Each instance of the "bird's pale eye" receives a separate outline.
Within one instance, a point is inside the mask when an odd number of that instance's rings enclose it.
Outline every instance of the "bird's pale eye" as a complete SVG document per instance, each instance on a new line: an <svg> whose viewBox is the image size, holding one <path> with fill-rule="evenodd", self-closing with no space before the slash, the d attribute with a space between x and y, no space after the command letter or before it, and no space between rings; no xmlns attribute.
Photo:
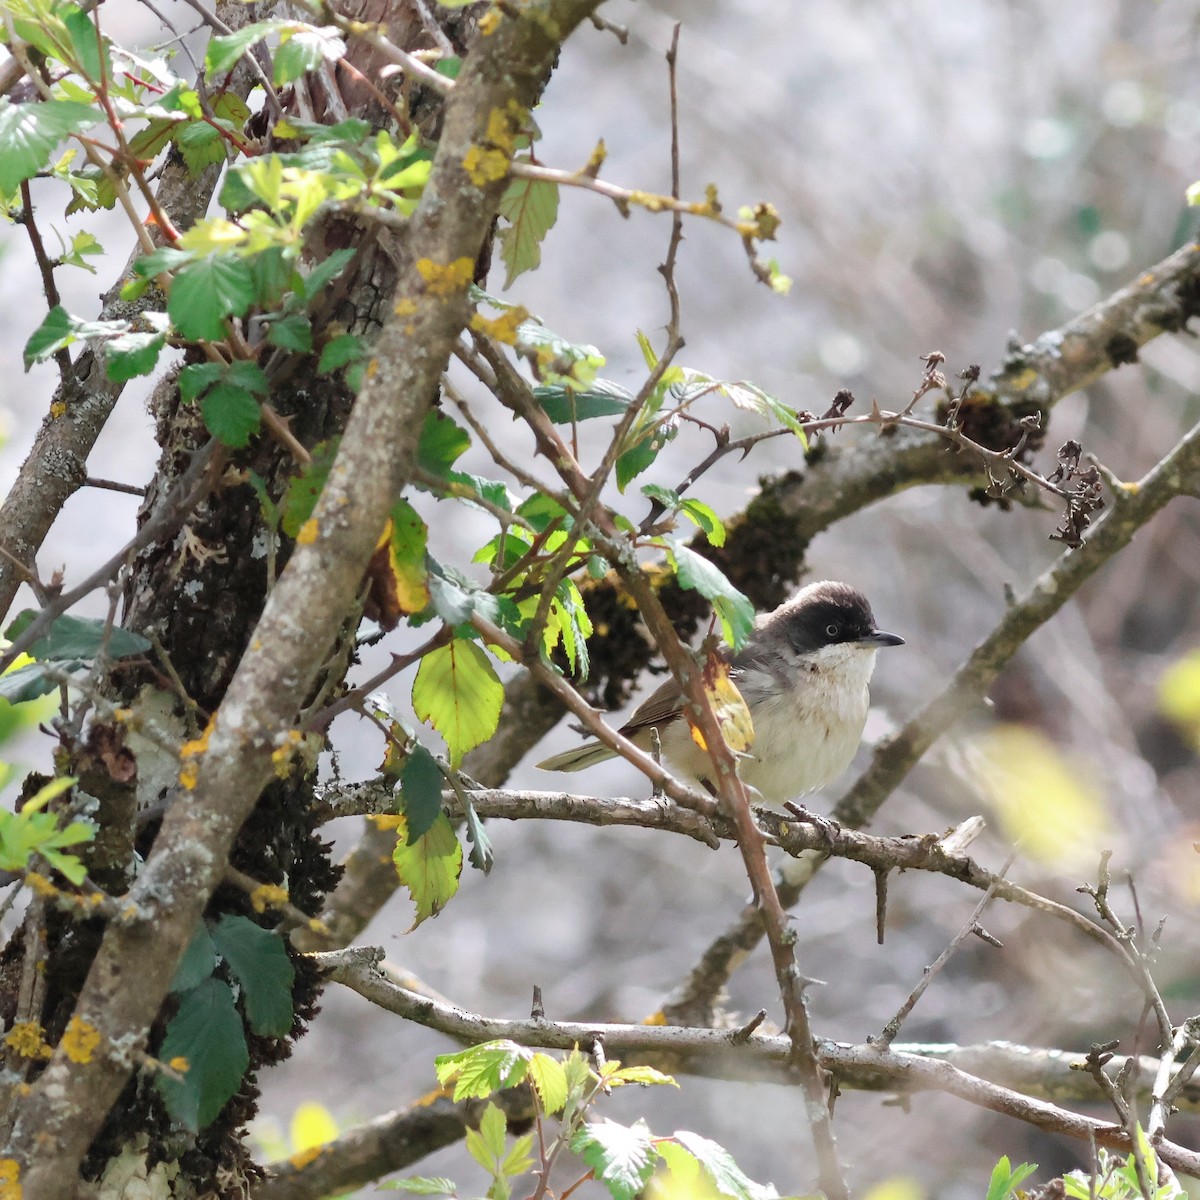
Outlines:
<svg viewBox="0 0 1200 1200"><path fill-rule="evenodd" d="M840 629L836 623L831 623L825 627L825 633L828 638L834 639L839 635Z"/></svg>

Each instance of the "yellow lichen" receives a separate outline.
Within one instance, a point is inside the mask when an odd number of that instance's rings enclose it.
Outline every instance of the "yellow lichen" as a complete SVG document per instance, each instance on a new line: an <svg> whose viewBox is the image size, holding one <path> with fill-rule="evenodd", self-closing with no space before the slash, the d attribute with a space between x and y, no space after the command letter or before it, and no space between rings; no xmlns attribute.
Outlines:
<svg viewBox="0 0 1200 1200"><path fill-rule="evenodd" d="M100 1030L79 1016L74 1016L68 1024L60 1044L64 1052L71 1061L81 1064L90 1062L95 1051L101 1040Z"/></svg>
<svg viewBox="0 0 1200 1200"><path fill-rule="evenodd" d="M497 9L491 9L480 17L478 21L478 30L482 36L491 36L499 26L502 19L502 13Z"/></svg>
<svg viewBox="0 0 1200 1200"><path fill-rule="evenodd" d="M280 744L271 754L274 773L279 779L286 779L290 773L295 753L298 747L303 741L303 734L298 730L288 730Z"/></svg>
<svg viewBox="0 0 1200 1200"><path fill-rule="evenodd" d="M65 415L67 411L67 404L63 401L54 401L50 407L50 416L54 419L58 419Z"/></svg>
<svg viewBox="0 0 1200 1200"><path fill-rule="evenodd" d="M52 1049L44 1039L41 1026L33 1021L22 1021L16 1023L3 1040L4 1045L20 1057L31 1059L47 1059L52 1055Z"/></svg>
<svg viewBox="0 0 1200 1200"><path fill-rule="evenodd" d="M474 271L474 261L467 257L462 257L447 265L438 264L427 258L419 259L415 265L429 292L436 296L447 296L466 288L471 282Z"/></svg>
<svg viewBox="0 0 1200 1200"><path fill-rule="evenodd" d="M214 725L214 720L210 720L200 737L184 743L180 749L181 766L179 776L179 785L188 791L195 788L198 777L200 757L206 752Z"/></svg>
<svg viewBox="0 0 1200 1200"><path fill-rule="evenodd" d="M261 884L250 893L250 900L255 912L262 913L271 908L280 908L287 903L289 896L287 888L276 884Z"/></svg>
<svg viewBox="0 0 1200 1200"><path fill-rule="evenodd" d="M26 874L25 881L32 891L43 898L52 898L59 895L59 891L47 877L35 871L31 871Z"/></svg>
<svg viewBox="0 0 1200 1200"><path fill-rule="evenodd" d="M319 530L317 521L315 517L310 517L302 526L298 532L296 539L297 545L307 545L311 544L317 540Z"/></svg>
<svg viewBox="0 0 1200 1200"><path fill-rule="evenodd" d="M490 183L501 179L508 173L510 156L500 149L471 145L463 159L463 167L472 183L479 187L483 187Z"/></svg>
<svg viewBox="0 0 1200 1200"><path fill-rule="evenodd" d="M9 1158L0 1159L0 1200L22 1200L23 1190L20 1180L20 1165L15 1159Z"/></svg>
<svg viewBox="0 0 1200 1200"><path fill-rule="evenodd" d="M396 303L394 307L394 314L401 317L413 315L418 311L418 305L411 297L405 297Z"/></svg>
<svg viewBox="0 0 1200 1200"><path fill-rule="evenodd" d="M473 314L470 323L471 329L504 344L515 345L519 327L529 316L528 311L519 305L492 319L477 313Z"/></svg>
<svg viewBox="0 0 1200 1200"><path fill-rule="evenodd" d="M189 1061L186 1056L179 1055L174 1057L168 1061L166 1065L172 1070L185 1075L189 1069L190 1065Z"/></svg>

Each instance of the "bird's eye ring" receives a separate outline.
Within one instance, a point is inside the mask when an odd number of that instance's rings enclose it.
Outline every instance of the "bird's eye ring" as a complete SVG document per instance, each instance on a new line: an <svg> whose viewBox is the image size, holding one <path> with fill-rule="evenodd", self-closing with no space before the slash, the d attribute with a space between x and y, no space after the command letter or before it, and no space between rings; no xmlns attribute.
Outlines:
<svg viewBox="0 0 1200 1200"><path fill-rule="evenodd" d="M838 624L831 623L825 627L825 634L830 638L836 638L840 632Z"/></svg>

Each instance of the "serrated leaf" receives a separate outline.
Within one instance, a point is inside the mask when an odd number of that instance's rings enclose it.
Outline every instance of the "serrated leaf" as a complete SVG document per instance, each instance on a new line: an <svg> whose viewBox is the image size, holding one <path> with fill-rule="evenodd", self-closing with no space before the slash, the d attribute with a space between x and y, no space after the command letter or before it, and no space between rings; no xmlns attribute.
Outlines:
<svg viewBox="0 0 1200 1200"><path fill-rule="evenodd" d="M531 1054L529 1050L508 1040L497 1040L470 1047L464 1050L435 1058L435 1068L439 1082L444 1086L453 1081L455 1085L454 1101L472 1098L485 1098L504 1088L514 1086L525 1078Z"/></svg>
<svg viewBox="0 0 1200 1200"><path fill-rule="evenodd" d="M433 756L418 741L411 746L400 774L401 799L408 831L408 845L413 844L429 830L442 811L441 801L444 778Z"/></svg>
<svg viewBox="0 0 1200 1200"><path fill-rule="evenodd" d="M615 470L618 489L623 493L630 482L652 465L661 450L677 435L677 424L672 421L664 421L648 431L641 433L630 439L628 448L619 455L615 465Z"/></svg>
<svg viewBox="0 0 1200 1200"><path fill-rule="evenodd" d="M209 389L201 402L201 411L206 429L224 445L234 448L241 448L248 444L251 436L257 432L261 424L262 411L260 403L247 390L223 381Z"/></svg>
<svg viewBox="0 0 1200 1200"><path fill-rule="evenodd" d="M181 335L190 340L218 340L224 336L224 319L229 316L242 316L256 297L250 265L243 260L227 256L210 255L205 258L181 267L175 275L168 301L168 312Z"/></svg>
<svg viewBox="0 0 1200 1200"><path fill-rule="evenodd" d="M330 339L322 348L317 367L318 375L331 373L349 364L357 362L365 353L365 347L361 339L351 334L341 334Z"/></svg>
<svg viewBox="0 0 1200 1200"><path fill-rule="evenodd" d="M306 316L293 315L272 322L268 331L268 340L271 344L287 350L299 353L306 353L312 350L312 332L311 323Z"/></svg>
<svg viewBox="0 0 1200 1200"><path fill-rule="evenodd" d="M47 314L37 329L31 334L24 348L23 357L26 370L34 363L41 361L76 341L75 321L61 305L56 305Z"/></svg>
<svg viewBox="0 0 1200 1200"><path fill-rule="evenodd" d="M469 622L473 614L477 613L494 622L498 615L498 599L477 586L475 583L450 566L442 564L431 558L427 561L428 571L427 582L434 611L447 625L456 626Z"/></svg>
<svg viewBox="0 0 1200 1200"><path fill-rule="evenodd" d="M106 344L104 351L106 373L109 380L115 382L124 382L136 377L148 374L154 369L166 341L166 333L146 332L131 332L120 335Z"/></svg>
<svg viewBox="0 0 1200 1200"><path fill-rule="evenodd" d="M345 55L346 45L335 26L317 27L309 25L293 26L293 31L285 34L281 44L273 54L274 81L278 85L287 84L316 69L325 61L333 61Z"/></svg>
<svg viewBox="0 0 1200 1200"><path fill-rule="evenodd" d="M426 413L418 445L417 463L423 470L440 478L446 478L455 461L466 451L470 444L469 434L451 418L436 409L431 409Z"/></svg>
<svg viewBox="0 0 1200 1200"><path fill-rule="evenodd" d="M457 1191L457 1185L452 1181L443 1177L425 1177L417 1176L374 1184L378 1190L398 1190L417 1195L441 1195L454 1196Z"/></svg>
<svg viewBox="0 0 1200 1200"><path fill-rule="evenodd" d="M83 618L64 613L53 621L48 633L29 646L29 654L35 659L52 662L94 658L103 648L108 658L120 658L143 653L150 648L150 642L137 634L112 626L105 641L105 620L98 618ZM21 617L32 611L28 609Z"/></svg>
<svg viewBox="0 0 1200 1200"><path fill-rule="evenodd" d="M212 1123L239 1087L249 1062L244 1033L230 987L221 980L211 976L182 996L179 1009L169 1023L159 1056L166 1063L182 1058L188 1065L181 1081L160 1073L154 1079L172 1118L195 1133Z"/></svg>
<svg viewBox="0 0 1200 1200"><path fill-rule="evenodd" d="M294 981L294 970L280 933L262 928L243 915L225 914L211 932L213 944L241 985L247 1018L253 1031L259 1035L280 1038L287 1036L293 1023L292 989Z"/></svg>
<svg viewBox="0 0 1200 1200"><path fill-rule="evenodd" d="M410 846L404 834L398 837L393 857L399 879L409 892L416 909L411 931L429 917L436 916L457 891L462 865L462 850L451 824L443 813L435 818L427 833Z"/></svg>
<svg viewBox="0 0 1200 1200"><path fill-rule="evenodd" d="M63 20L70 36L74 54L82 76L95 86L103 79L111 79L112 68L108 53L108 40L98 37L97 28L88 14L80 9L75 9L65 13ZM100 54L102 41L104 53Z"/></svg>
<svg viewBox="0 0 1200 1200"><path fill-rule="evenodd" d="M614 1200L634 1200L645 1186L654 1170L656 1159L653 1137L645 1122L640 1119L629 1127L607 1120L583 1125L571 1138L571 1147L594 1172L597 1180L605 1185Z"/></svg>
<svg viewBox="0 0 1200 1200"><path fill-rule="evenodd" d="M760 1185L749 1179L740 1169L729 1152L717 1143L689 1131L677 1131L672 1135L675 1142L682 1147L694 1158L717 1191L733 1200L773 1200L778 1194L773 1187Z"/></svg>
<svg viewBox="0 0 1200 1200"><path fill-rule="evenodd" d="M591 419L623 414L627 410L633 394L618 384L604 379L596 378L588 389L569 388L562 385L543 385L533 389L533 395L554 424L569 424Z"/></svg>
<svg viewBox="0 0 1200 1200"><path fill-rule="evenodd" d="M374 591L375 582L386 583L387 613L393 616L392 625L401 613L414 614L424 611L430 601L426 562L427 525L406 500L402 499L393 506L381 545L380 573L386 575L386 580L378 579L375 572L369 569L372 579L372 598L379 600ZM373 556L372 567L377 563Z"/></svg>
<svg viewBox="0 0 1200 1200"><path fill-rule="evenodd" d="M210 42L205 55L205 65L209 74L216 74L231 70L246 51L258 41L285 23L281 21L263 21L249 24L229 35L213 37Z"/></svg>
<svg viewBox="0 0 1200 1200"><path fill-rule="evenodd" d="M312 514L318 498L325 485L339 445L339 439L333 438L317 444L311 451L311 462L304 467L298 475L289 480L281 505L283 532L294 539Z"/></svg>
<svg viewBox="0 0 1200 1200"><path fill-rule="evenodd" d="M752 603L729 582L719 568L676 539L666 538L662 540L671 559L680 585L689 590L694 590L711 601L721 623L724 639L734 650L740 649L753 630L755 613Z"/></svg>
<svg viewBox="0 0 1200 1200"><path fill-rule="evenodd" d="M467 800L464 806L464 817L468 841L470 845L469 860L472 866L485 874L489 873L494 861L494 853L492 844L484 829L483 825L472 804Z"/></svg>
<svg viewBox="0 0 1200 1200"><path fill-rule="evenodd" d="M196 122L181 125L176 131L173 139L181 154L191 175L198 175L205 167L224 163L229 156L230 146L219 127L205 122Z"/></svg>
<svg viewBox="0 0 1200 1200"><path fill-rule="evenodd" d="M177 966L170 985L170 992L177 994L182 994L197 986L213 974L216 965L217 953L206 923L201 920Z"/></svg>
<svg viewBox="0 0 1200 1200"><path fill-rule="evenodd" d="M450 755L452 769L457 769L466 753L492 736L497 727L504 697L503 687L486 653L474 642L456 639L446 645L435 648L423 657L413 685L412 698L414 709L420 719L429 722L445 739Z"/></svg>
<svg viewBox="0 0 1200 1200"><path fill-rule="evenodd" d="M605 1076L605 1083L635 1084L645 1086L662 1085L679 1086L676 1080L671 1076L648 1066L639 1065L630 1067L622 1067L610 1074Z"/></svg>
<svg viewBox="0 0 1200 1200"><path fill-rule="evenodd" d="M517 177L512 180L500 202L499 213L509 224L500 228L497 236L501 246L501 257L507 269L504 287L509 288L522 273L534 269L540 264L540 244L557 219L559 196L557 184Z"/></svg>
<svg viewBox="0 0 1200 1200"><path fill-rule="evenodd" d="M0 101L0 192L14 193L20 184L48 166L51 155L58 144L70 134L80 132L98 122L100 114L89 105L69 100L52 100L14 104L5 99Z"/></svg>
<svg viewBox="0 0 1200 1200"><path fill-rule="evenodd" d="M353 258L356 252L352 249L341 249L333 252L314 266L304 278L302 293L305 299L311 300L321 292L338 277Z"/></svg>
<svg viewBox="0 0 1200 1200"><path fill-rule="evenodd" d="M59 683L48 675L44 664L34 662L5 672L0 677L0 698L11 704L20 704L48 694L58 687ZM56 664L59 671L70 671L83 666L82 662Z"/></svg>
<svg viewBox="0 0 1200 1200"><path fill-rule="evenodd" d="M553 1115L561 1111L567 1101L568 1089L566 1072L559 1061L544 1053L535 1052L530 1059L528 1070L529 1079L536 1090L543 1110L546 1114Z"/></svg>

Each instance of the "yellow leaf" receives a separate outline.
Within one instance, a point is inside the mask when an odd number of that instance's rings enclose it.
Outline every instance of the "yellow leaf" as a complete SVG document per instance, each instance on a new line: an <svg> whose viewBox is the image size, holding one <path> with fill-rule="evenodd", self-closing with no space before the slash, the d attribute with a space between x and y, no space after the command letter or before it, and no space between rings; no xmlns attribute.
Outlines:
<svg viewBox="0 0 1200 1200"><path fill-rule="evenodd" d="M922 1200L925 1193L917 1181L909 1177L899 1176L881 1181L868 1188L863 1196L863 1200Z"/></svg>
<svg viewBox="0 0 1200 1200"><path fill-rule="evenodd" d="M428 831L412 845L407 845L407 830L401 826L393 857L399 879L408 890L416 908L415 918L410 930L414 929L428 917L435 916L456 893L463 860L462 850L450 821L441 813Z"/></svg>
<svg viewBox="0 0 1200 1200"><path fill-rule="evenodd" d="M1200 750L1200 649L1187 654L1174 663L1163 673L1158 686L1158 706L1161 713L1191 739L1195 746Z"/></svg>
<svg viewBox="0 0 1200 1200"><path fill-rule="evenodd" d="M1074 869L1094 867L1099 851L1112 843L1113 832L1102 795L1084 764L1074 762L1040 732L1020 725L1006 723L986 732L976 743L981 756L976 781L995 808L1007 836L1020 842L1021 852L1043 863Z"/></svg>
<svg viewBox="0 0 1200 1200"><path fill-rule="evenodd" d="M301 1152L320 1147L332 1141L338 1136L339 1130L338 1124L329 1110L316 1101L306 1101L298 1106L293 1115L290 1126L290 1141L295 1150Z"/></svg>
<svg viewBox="0 0 1200 1200"><path fill-rule="evenodd" d="M729 663L718 654L710 653L703 669L702 683L726 744L735 754L747 751L753 743L755 737L751 714L741 694L731 679ZM692 724L691 729L692 738L703 751L707 746L699 729Z"/></svg>

